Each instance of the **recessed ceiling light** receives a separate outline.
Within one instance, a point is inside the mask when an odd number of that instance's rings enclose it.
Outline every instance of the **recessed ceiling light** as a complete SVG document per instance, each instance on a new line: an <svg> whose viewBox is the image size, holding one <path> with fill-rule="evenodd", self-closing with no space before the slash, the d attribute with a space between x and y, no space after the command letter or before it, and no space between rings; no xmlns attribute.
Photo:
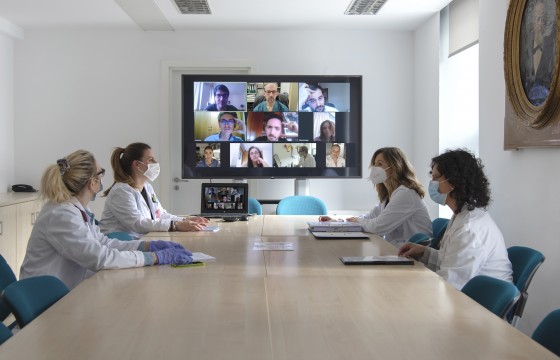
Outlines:
<svg viewBox="0 0 560 360"><path fill-rule="evenodd" d="M375 15L380 9L388 0L353 0L345 12L345 15Z"/></svg>

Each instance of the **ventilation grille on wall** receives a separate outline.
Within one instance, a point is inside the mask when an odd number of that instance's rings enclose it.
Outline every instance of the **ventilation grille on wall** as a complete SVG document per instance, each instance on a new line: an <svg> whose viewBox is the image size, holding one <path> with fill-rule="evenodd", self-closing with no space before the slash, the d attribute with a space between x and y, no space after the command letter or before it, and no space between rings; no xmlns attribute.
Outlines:
<svg viewBox="0 0 560 360"><path fill-rule="evenodd" d="M380 9L388 0L353 0L347 9L344 15L375 15Z"/></svg>
<svg viewBox="0 0 560 360"><path fill-rule="evenodd" d="M211 10L207 0L174 0L175 3L179 11L183 14L211 14Z"/></svg>

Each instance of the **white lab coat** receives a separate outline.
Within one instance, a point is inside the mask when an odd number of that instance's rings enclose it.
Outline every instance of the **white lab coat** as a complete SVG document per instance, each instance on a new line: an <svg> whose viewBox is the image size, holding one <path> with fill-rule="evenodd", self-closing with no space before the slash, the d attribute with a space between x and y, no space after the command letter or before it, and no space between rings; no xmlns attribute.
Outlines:
<svg viewBox="0 0 560 360"><path fill-rule="evenodd" d="M435 271L452 285L459 290L473 277L479 275L484 275L507 281L512 282L512 268L502 234L490 215L484 209L478 208L468 212L466 205L461 212L453 216L441 242L440 250L427 248L421 260L431 269Z"/></svg>
<svg viewBox="0 0 560 360"><path fill-rule="evenodd" d="M20 278L26 278L41 275L52 275L63 281L69 288L73 288L83 280L91 276L98 270L107 269L138 267L144 266L145 262L144 252L136 251L142 241L121 241L105 237L96 225L92 224L83 207L75 197L68 202L60 204L51 202L45 204L35 223L29 240L25 257L21 269Z"/></svg>
<svg viewBox="0 0 560 360"><path fill-rule="evenodd" d="M107 197L100 222L101 231L106 234L117 231L131 233L135 238L139 238L144 234L154 231L168 231L172 220L181 220L181 218L166 212L159 202L151 184L146 183L144 187L148 195L148 205L144 199L140 191L125 183L116 183L110 191Z"/></svg>
<svg viewBox="0 0 560 360"><path fill-rule="evenodd" d="M406 187L401 184L392 194L389 203L381 202L369 213L360 218L359 222L362 226L364 231L381 235L394 246L399 247L403 244L413 235L417 233L423 233L432 237L432 231L431 220L425 203L415 190Z"/></svg>
<svg viewBox="0 0 560 360"><path fill-rule="evenodd" d="M334 162L334 160L331 155L327 155L326 158L326 167L345 167L345 159L339 156L337 160L337 163Z"/></svg>

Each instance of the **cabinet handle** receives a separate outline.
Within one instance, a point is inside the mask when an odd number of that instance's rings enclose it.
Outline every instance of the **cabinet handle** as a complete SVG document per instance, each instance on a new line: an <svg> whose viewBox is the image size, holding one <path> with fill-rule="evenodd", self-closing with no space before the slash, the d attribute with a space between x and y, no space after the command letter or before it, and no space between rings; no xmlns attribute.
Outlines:
<svg viewBox="0 0 560 360"><path fill-rule="evenodd" d="M0 221L0 235L3 235L3 223L4 222Z"/></svg>

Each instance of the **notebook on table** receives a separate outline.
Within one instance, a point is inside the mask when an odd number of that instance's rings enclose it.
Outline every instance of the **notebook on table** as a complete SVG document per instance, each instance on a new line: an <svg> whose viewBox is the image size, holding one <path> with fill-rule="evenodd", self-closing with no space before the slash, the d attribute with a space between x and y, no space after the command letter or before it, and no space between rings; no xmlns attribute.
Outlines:
<svg viewBox="0 0 560 360"><path fill-rule="evenodd" d="M318 239L329 239L334 240L339 239L343 240L348 239L369 239L368 235L362 232L356 232L358 231L351 232L347 232L337 231L333 232L321 231L312 231L310 230L314 237Z"/></svg>
<svg viewBox="0 0 560 360"><path fill-rule="evenodd" d="M362 256L344 257L340 257L340 259L344 265L414 265L414 260L404 257L393 255L389 255L387 256Z"/></svg>
<svg viewBox="0 0 560 360"><path fill-rule="evenodd" d="M248 183L203 183L201 186L201 208L200 213L195 215L197 216L212 218L228 218L248 216Z"/></svg>

